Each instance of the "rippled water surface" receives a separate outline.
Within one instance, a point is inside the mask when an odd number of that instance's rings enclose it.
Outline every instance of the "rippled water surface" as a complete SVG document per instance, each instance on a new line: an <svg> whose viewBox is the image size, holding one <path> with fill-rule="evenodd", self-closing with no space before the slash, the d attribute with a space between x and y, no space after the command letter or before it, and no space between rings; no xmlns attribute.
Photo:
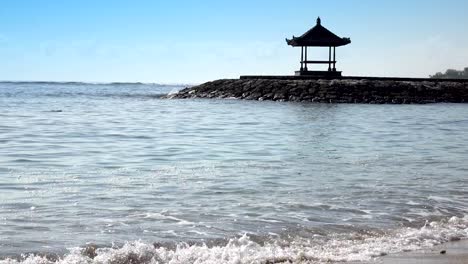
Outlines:
<svg viewBox="0 0 468 264"><path fill-rule="evenodd" d="M139 255L137 262L208 263L260 263L272 260L289 260L299 263L310 261L368 261L380 255L425 247L444 242L468 237L468 104L394 105L346 105L285 103L230 100L163 100L159 96L181 88L175 86L115 84L102 85L80 84L50 84L2 83L0 87L0 259L7 263L16 263L21 253L57 254L63 263L103 262L120 263L116 256ZM97 256L84 254L82 249L91 244L98 246ZM40 263L45 257L31 257L27 261Z"/></svg>

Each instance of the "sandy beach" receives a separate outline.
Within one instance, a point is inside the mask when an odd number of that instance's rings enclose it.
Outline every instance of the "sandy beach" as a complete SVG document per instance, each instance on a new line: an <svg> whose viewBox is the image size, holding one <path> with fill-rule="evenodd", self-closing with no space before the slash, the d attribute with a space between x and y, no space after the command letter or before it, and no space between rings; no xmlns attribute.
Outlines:
<svg viewBox="0 0 468 264"><path fill-rule="evenodd" d="M388 256L383 258L383 263L386 264L430 264L464 264L468 263L468 240L464 240L462 241L452 242L440 245L430 249L420 251L410 252L393 255ZM442 250L446 252L445 254L441 254Z"/></svg>

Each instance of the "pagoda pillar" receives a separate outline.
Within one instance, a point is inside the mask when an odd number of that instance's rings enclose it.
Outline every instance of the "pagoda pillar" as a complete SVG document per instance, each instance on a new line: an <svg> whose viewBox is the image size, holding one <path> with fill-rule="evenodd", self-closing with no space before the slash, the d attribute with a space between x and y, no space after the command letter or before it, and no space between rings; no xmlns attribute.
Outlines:
<svg viewBox="0 0 468 264"><path fill-rule="evenodd" d="M334 45L333 50L333 71L336 71L336 48Z"/></svg>
<svg viewBox="0 0 468 264"><path fill-rule="evenodd" d="M307 71L308 71L307 62L308 60L307 56L308 58L307 54L308 50L307 52L307 46L305 46L305 66L304 70Z"/></svg>
<svg viewBox="0 0 468 264"><path fill-rule="evenodd" d="M331 47L328 47L328 71L331 71Z"/></svg>
<svg viewBox="0 0 468 264"><path fill-rule="evenodd" d="M300 71L303 71L304 67L303 69L304 57L304 48L305 47L301 46L301 60L300 65L301 63Z"/></svg>

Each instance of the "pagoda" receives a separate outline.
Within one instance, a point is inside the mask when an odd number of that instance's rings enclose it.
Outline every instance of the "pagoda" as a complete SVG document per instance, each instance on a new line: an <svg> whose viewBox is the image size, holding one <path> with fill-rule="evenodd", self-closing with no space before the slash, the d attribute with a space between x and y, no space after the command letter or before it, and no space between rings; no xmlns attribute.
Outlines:
<svg viewBox="0 0 468 264"><path fill-rule="evenodd" d="M343 46L350 44L351 42L350 38L341 38L336 35L321 25L321 19L318 17L316 26L311 29L299 37L292 37L292 39L286 39L287 44L294 47L301 47L301 53L300 70L295 72L297 76L307 76L330 77L341 77L341 72L336 70L336 47ZM329 47L329 56L328 60L308 60L308 47ZM328 64L328 71L310 71L308 67L309 64Z"/></svg>

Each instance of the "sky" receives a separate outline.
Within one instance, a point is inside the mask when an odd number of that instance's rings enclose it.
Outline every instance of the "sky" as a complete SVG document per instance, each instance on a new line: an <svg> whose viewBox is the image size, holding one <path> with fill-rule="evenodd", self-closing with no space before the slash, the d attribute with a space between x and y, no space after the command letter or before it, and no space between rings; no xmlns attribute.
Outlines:
<svg viewBox="0 0 468 264"><path fill-rule="evenodd" d="M337 67L344 75L373 76L422 77L450 68L461 69L468 66L468 0L339 0L329 1L307 0L201 0L197 1L181 0L40 0L1 0L0 11L0 80L19 81L145 82L158 83L198 83L223 78L237 78L241 75L291 75L299 68L300 48L288 47L284 39L301 35L315 25L318 15L322 20L322 25L341 37L351 37L351 45L337 48ZM327 59L327 48L310 48L309 59Z"/></svg>

